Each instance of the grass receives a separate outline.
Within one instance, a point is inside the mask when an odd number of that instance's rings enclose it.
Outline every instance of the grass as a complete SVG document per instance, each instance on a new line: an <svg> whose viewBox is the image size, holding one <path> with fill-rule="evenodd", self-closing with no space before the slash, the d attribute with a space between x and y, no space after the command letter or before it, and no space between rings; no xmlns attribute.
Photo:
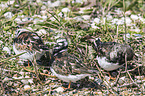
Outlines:
<svg viewBox="0 0 145 96"><path fill-rule="evenodd" d="M52 95L70 95L68 94L81 95L85 94L92 95L104 95L108 94L117 95L141 95L145 94L145 36L145 18L144 11L145 5L143 0L105 0L107 1L101 0L92 0L92 2L87 2L83 1L82 3L77 2L68 0L59 2L54 1L50 4L45 0L38 0L34 1L28 0L1 0L0 3L0 50L0 74L0 90L0 94L5 95L23 95L21 94L30 95L45 95L43 94ZM14 53L12 48L13 40L15 35L15 31L19 26L31 30L31 31L39 33L44 42L51 48L53 48L57 38L68 38L69 46L68 52L73 53L75 52L79 57L83 58L85 63L89 66L98 66L97 62L95 59L95 52L90 45L86 42L82 42L80 39L88 35L98 38L101 38L102 41L114 41L120 43L126 43L130 45L133 49L137 57L137 58L132 61L126 63L128 64L127 72L124 67L117 70L118 74L116 80L117 81L108 81L108 76L107 72L102 69L98 67L97 68L101 72L90 80L102 80L101 86L105 86L105 89L97 88L93 89L89 87L76 88L63 92L57 92L54 90L63 85L63 82L51 76L51 72L47 72L41 65L38 71L41 74L38 80L34 70L33 66L29 68L25 68L23 64L21 64L17 57ZM38 31L42 29L45 29L46 34ZM2 48L6 47L10 50L10 54L9 52ZM29 85L31 87L25 90L25 85ZM96 17L100 21L93 21ZM129 37L124 34L129 33ZM61 10L64 8L68 8L69 9ZM130 19L123 19L128 17ZM114 20L117 19L117 21Z"/></svg>

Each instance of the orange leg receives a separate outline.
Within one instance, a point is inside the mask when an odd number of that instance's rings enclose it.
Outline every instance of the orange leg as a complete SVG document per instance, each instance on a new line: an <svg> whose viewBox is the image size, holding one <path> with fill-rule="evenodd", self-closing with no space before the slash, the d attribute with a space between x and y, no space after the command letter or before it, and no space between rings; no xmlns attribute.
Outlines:
<svg viewBox="0 0 145 96"><path fill-rule="evenodd" d="M108 72L110 78L109 81L112 79L112 80L116 80L116 78L112 77L110 74L110 72Z"/></svg>
<svg viewBox="0 0 145 96"><path fill-rule="evenodd" d="M66 89L64 90L69 89L70 89L71 83L71 82L70 80L68 87L68 88L63 87L63 89Z"/></svg>
<svg viewBox="0 0 145 96"><path fill-rule="evenodd" d="M71 82L70 80L68 87L68 90L69 88L70 90Z"/></svg>
<svg viewBox="0 0 145 96"><path fill-rule="evenodd" d="M30 61L28 59L28 67L30 67Z"/></svg>

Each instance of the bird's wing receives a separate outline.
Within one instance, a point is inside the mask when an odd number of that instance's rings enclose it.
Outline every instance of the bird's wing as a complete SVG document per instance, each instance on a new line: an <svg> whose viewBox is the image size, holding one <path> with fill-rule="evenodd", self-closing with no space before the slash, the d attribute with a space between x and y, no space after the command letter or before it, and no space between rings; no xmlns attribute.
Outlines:
<svg viewBox="0 0 145 96"><path fill-rule="evenodd" d="M61 57L60 55L60 58L57 58L57 56L54 62L53 61L52 67L56 72L63 75L67 75L72 74L70 75L83 74L90 74L94 72L95 71L91 71L89 68L88 69L86 65L84 65L82 61L78 60L78 58L77 57L66 52L63 52Z"/></svg>
<svg viewBox="0 0 145 96"><path fill-rule="evenodd" d="M26 31L21 32L14 40L14 43L17 49L20 50L24 50L31 51L31 52L35 50L36 51L49 50L49 48L45 45L44 44L42 40L37 34L37 33L30 32Z"/></svg>

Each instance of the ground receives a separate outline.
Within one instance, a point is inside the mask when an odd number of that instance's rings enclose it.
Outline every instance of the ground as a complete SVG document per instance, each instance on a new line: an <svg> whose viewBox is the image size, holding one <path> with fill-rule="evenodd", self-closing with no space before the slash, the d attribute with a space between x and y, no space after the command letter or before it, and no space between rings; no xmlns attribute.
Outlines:
<svg viewBox="0 0 145 96"><path fill-rule="evenodd" d="M145 95L145 1L143 0L90 0L28 0L1 0L0 3L0 50L0 59L0 94L3 95L68 95ZM71 89L64 90L63 87L67 87L69 83L66 83L53 76L48 68L44 68L44 66L37 66L39 75L35 73L33 66L30 67L24 66L24 62L20 61L18 57L14 52L12 46L14 37L16 36L15 31L19 28L24 28L37 33L43 39L44 43L52 49L56 42L57 38L67 38L69 43L68 52L71 53L76 53L80 57L84 59L84 63L88 66L92 66L100 71L98 75L91 76L75 83L71 83ZM131 61L127 62L127 66L124 66L117 70L109 73L117 79L111 81L107 71L104 70L99 67L95 58L96 54L91 45L89 45L87 41L83 40L84 36L92 36L96 38L101 38L101 41L106 42L117 42L122 44L125 43L129 44L133 49L135 53L136 57Z"/></svg>

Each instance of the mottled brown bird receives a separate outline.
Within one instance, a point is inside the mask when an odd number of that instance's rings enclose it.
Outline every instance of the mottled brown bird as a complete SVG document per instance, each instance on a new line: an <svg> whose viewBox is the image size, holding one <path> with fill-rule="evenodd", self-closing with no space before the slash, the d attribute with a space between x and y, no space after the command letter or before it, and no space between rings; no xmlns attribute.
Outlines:
<svg viewBox="0 0 145 96"><path fill-rule="evenodd" d="M93 45L93 47L97 53L97 58L96 58L98 61L98 63L104 70L109 71L115 70L122 66L125 62L125 58L126 56L126 61L132 60L134 56L135 55L133 50L129 45L125 44L121 44L114 42L101 42L100 39L97 38L95 41L95 39L91 39L89 37L89 41L90 39L91 41Z"/></svg>
<svg viewBox="0 0 145 96"><path fill-rule="evenodd" d="M14 39L13 44L13 49L15 53L15 54L19 54L23 53L25 54L20 55L19 57L24 60L27 60L32 62L34 58L34 55L36 60L36 61L40 62L40 64L49 66L52 62L51 59L52 61L52 54L50 54L48 46L45 45L42 40L38 35L37 33L32 32L25 29L18 29L16 32L17 35L16 36ZM23 52L27 52L25 53ZM28 64L29 66L29 63Z"/></svg>
<svg viewBox="0 0 145 96"><path fill-rule="evenodd" d="M78 58L78 57L74 55L76 54L71 54L67 52L67 43L68 42L64 41L64 44L61 44L65 46L63 48L63 46L58 49L60 50L58 52L56 48L57 47L54 47L57 52L56 55L54 55L55 60L54 61L52 64L52 66L50 68L51 72L57 77L61 80L65 81L63 82L68 82L69 84L68 88L70 88L71 81L72 82L76 83L75 82L84 78L88 76L89 76L94 73L95 75L98 71L97 70L93 70L93 69L87 67L83 62L82 58Z"/></svg>

